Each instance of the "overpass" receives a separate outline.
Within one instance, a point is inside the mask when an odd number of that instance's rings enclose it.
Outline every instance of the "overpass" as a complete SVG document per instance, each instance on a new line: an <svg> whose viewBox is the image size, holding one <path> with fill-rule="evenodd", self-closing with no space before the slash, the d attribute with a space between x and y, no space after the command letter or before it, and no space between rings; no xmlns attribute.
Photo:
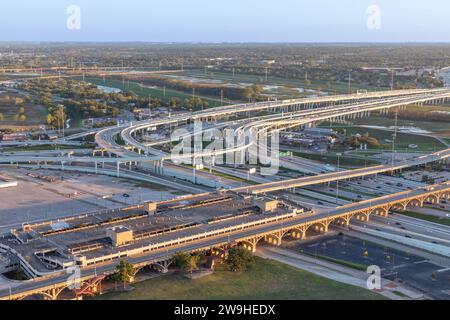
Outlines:
<svg viewBox="0 0 450 320"><path fill-rule="evenodd" d="M238 188L233 189L234 192L242 192L256 195L264 193L282 190L298 188L312 185L337 181L367 176L396 171L433 162L442 161L446 160L450 158L450 149L447 149L431 154L399 162L394 165L381 165L364 168L327 173L318 175L299 178L266 183Z"/></svg>
<svg viewBox="0 0 450 320"><path fill-rule="evenodd" d="M150 150L147 144L140 143L132 136L149 128L164 125L178 124L183 121L187 122L198 119L214 119L232 114L247 113L251 111L272 110L292 110L286 114L282 113L274 117L255 120L250 119L243 129L250 138L247 143L228 148L222 151L206 152L202 151L188 156L179 156L179 158L198 158L245 151L255 143L253 137L266 129L275 127L279 130L320 121L338 119L359 114L367 114L372 111L381 110L415 104L420 104L435 100L443 101L450 98L450 92L446 90L433 91L415 91L414 95L404 95L404 92L398 92L399 96L388 98L382 98L378 100L361 102L342 106L338 105L315 109L311 107L314 103L331 103L330 100L345 101L358 98L364 100L360 95L348 97L344 100L333 97L295 100L291 101L260 103L240 106L229 106L210 109L199 113L178 115L174 117L169 117L161 120L143 121L127 127L116 127L108 128L97 133L95 138L98 145L103 149L120 157L129 157L136 150L139 155L151 154L155 150ZM114 141L114 136L119 134L131 150L127 150ZM159 161L170 160L161 155ZM252 134L252 130L257 134Z"/></svg>
<svg viewBox="0 0 450 320"><path fill-rule="evenodd" d="M5 147L26 147L33 146L52 145L64 145L79 146L83 144L83 142L75 141L50 140L28 140L24 141L4 141L0 142L0 148Z"/></svg>
<svg viewBox="0 0 450 320"><path fill-rule="evenodd" d="M295 212L259 219L245 223L236 223L230 222L227 227L212 229L207 231L200 229L187 235L182 232L174 232L168 235L154 238L150 246L141 248L141 253L128 254L126 246L121 251L121 259L126 259L135 266L137 270L147 265L157 265L167 268L169 261L174 254L179 251L194 252L210 250L214 252L225 250L228 246L239 243L249 250L255 251L258 242L262 240L273 245L280 245L283 237L287 236L297 239L304 239L309 231L324 233L328 231L330 225L348 226L352 219L367 222L372 214L387 217L390 210L405 210L411 206L420 206L426 201L436 202L440 199L450 199L450 181L443 184L435 185L350 204L317 214L311 213L299 214ZM0 290L0 299L22 299L35 294L39 294L51 299L56 299L62 291L73 284L65 269L46 276L23 282L18 286ZM101 264L81 268L81 287L88 291L91 286L93 291L98 290L98 285L102 278L113 272L117 263L112 260L104 260Z"/></svg>

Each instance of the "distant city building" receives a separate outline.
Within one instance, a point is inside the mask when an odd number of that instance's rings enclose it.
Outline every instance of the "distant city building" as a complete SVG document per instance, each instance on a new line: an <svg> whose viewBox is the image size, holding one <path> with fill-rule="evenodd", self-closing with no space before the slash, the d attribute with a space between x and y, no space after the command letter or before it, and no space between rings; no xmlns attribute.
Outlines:
<svg viewBox="0 0 450 320"><path fill-rule="evenodd" d="M311 137L327 137L332 136L337 134L335 131L329 128L305 128L305 131L304 129L305 134Z"/></svg>
<svg viewBox="0 0 450 320"><path fill-rule="evenodd" d="M23 141L27 140L27 134L23 133L14 133L8 134L4 133L0 133L0 141L5 141L3 142L12 141Z"/></svg>
<svg viewBox="0 0 450 320"><path fill-rule="evenodd" d="M153 113L150 108L137 108L133 110L134 116L135 114L136 119L141 120L152 118L154 114Z"/></svg>

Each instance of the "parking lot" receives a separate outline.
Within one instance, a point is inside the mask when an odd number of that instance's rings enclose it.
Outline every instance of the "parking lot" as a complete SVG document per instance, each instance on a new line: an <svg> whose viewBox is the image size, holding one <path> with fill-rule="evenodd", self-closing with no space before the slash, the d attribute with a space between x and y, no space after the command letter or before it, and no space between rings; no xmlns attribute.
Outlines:
<svg viewBox="0 0 450 320"><path fill-rule="evenodd" d="M450 270L438 265L430 263L424 258L413 255L359 239L350 237L343 235L334 235L316 239L310 242L302 242L297 245L295 249L302 250L309 254L319 256L324 256L366 266L373 265L379 266L382 270L382 277L403 283L407 286L421 291L434 298L441 299L450 299Z"/></svg>
<svg viewBox="0 0 450 320"><path fill-rule="evenodd" d="M18 186L0 190L0 231L8 230L11 226L27 222L34 222L42 220L59 218L103 209L117 208L146 201L157 201L175 198L173 192L161 187L111 177L44 170L13 169L9 167L3 170L19 181Z"/></svg>

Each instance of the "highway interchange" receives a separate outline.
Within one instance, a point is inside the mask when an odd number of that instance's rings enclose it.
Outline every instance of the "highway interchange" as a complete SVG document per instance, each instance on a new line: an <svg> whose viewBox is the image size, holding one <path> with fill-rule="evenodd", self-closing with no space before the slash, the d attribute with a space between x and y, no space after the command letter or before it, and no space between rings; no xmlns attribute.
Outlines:
<svg viewBox="0 0 450 320"><path fill-rule="evenodd" d="M402 107L413 104L422 104L434 101L441 102L450 98L450 91L443 89L433 90L411 90L379 92L353 95L333 96L285 101L280 101L246 104L214 108L199 112L170 115L160 119L150 120L83 133L59 139L52 143L64 145L76 145L80 143L72 140L95 134L95 141L99 150L109 155L105 157L50 154L42 155L38 153L24 154L0 153L0 163L30 166L46 166L53 169L65 169L111 175L115 174L132 179L149 179L154 182L167 185L193 193L202 193L205 189L195 186L196 180L189 184L164 177L164 170L169 171L175 176L189 175L194 169L174 163L173 160L188 160L197 165L198 159L210 165L215 171L245 179L246 173L225 167L216 165L210 158L231 154L244 159L254 152L259 140L253 138L268 130L279 131L294 127L305 126L325 120L337 121L346 117L367 116L373 111ZM257 184L240 187L232 186L228 192L257 195L275 192L292 191L295 195L295 188L299 188L342 180L346 180L392 172L429 163L444 161L450 157L450 148L438 152L389 164L349 170L341 170L293 179L279 179L275 177L251 177ZM150 128L159 128L173 125L186 127L197 120L207 121L209 127L222 130L228 127L248 137L230 148L218 151L201 150L185 155L173 156L157 148L169 141L166 139L148 143L140 141L139 137ZM168 259L174 253L181 250L189 251L213 247L247 238L251 236L280 229L280 223L270 223L237 232L231 232L223 236L216 236L184 245L178 244L162 252L156 251L150 255L129 258L130 262L148 264ZM347 204L336 208L330 208L326 205L312 216L299 216L287 221L281 222L283 229L310 221L319 222L332 216L336 218L350 212L391 202L397 202L406 196L420 196L428 191L419 187L412 190ZM43 280L39 279L14 288L10 291L0 290L1 296L6 297L23 292L57 284L67 278L62 275ZM114 270L114 263L82 270L82 276L91 277L95 273L108 273ZM425 228L439 236L440 241L449 242L448 231L427 224ZM153 169L160 168L159 175L151 175L141 172L142 168ZM199 169L198 176L207 180L215 175ZM448 183L434 186L433 192L449 189ZM44 142L20 142L20 146L39 145ZM421 225L413 226L411 221L401 221L406 225L414 227L423 233ZM122 145L117 142L119 136L126 144ZM0 148L10 146L9 144L0 144ZM431 236L421 236L429 241ZM243 118L230 120L234 116ZM270 114L257 114L263 111ZM281 162L290 160L281 158ZM194 134L191 129L189 136ZM129 168L122 167L128 164Z"/></svg>

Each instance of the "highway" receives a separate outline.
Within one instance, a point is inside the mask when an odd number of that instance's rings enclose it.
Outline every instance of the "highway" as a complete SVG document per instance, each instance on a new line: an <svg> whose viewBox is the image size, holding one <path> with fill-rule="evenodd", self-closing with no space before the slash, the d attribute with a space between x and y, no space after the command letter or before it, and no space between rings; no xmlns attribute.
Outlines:
<svg viewBox="0 0 450 320"><path fill-rule="evenodd" d="M199 112L178 114L161 119L143 121L128 125L111 127L97 131L91 131L75 137L79 138L86 134L95 134L95 140L99 147L115 157L96 157L0 154L0 163L43 164L49 167L64 169L64 163L94 163L95 167L70 166L69 169L114 175L114 169L98 168L98 164L103 163L117 166L116 175L122 170L122 177L154 182L193 193L202 193L202 189L190 185L120 168L121 164L167 162L175 158L153 147L162 142L146 144L136 140L139 133L153 127L181 124L196 120L209 119L214 121L234 115L245 114L247 118L243 121L229 121L225 124L232 127L234 131L246 134L250 137L234 146L221 151L201 151L188 156L180 155L177 159L210 157L229 153L254 152L251 147L258 142L253 138L260 133L270 129L277 131L325 120L349 117L370 112L414 104L420 104L435 100L443 101L450 98L450 92L444 88L432 90L413 90L378 92L356 95L329 96L316 98L246 104L214 108ZM288 230L298 226L329 222L340 217L345 217L365 210L399 202L411 198L450 190L450 183L443 184L406 191L323 210L315 214L297 215L266 223L263 218L248 226L238 226L231 221L223 228L234 231L214 230L207 234L199 227L199 234L189 235L189 239L182 238L183 234L175 232L168 237L160 239L161 243L154 243L150 252L144 255L126 257L130 262L136 264L149 264L168 259L176 252L199 250L245 240L251 237L268 234L281 230ZM246 193L255 195L317 184L378 174L433 162L447 160L450 156L450 148L435 153L395 163L394 165L382 165L352 170L340 171L293 179L274 181L258 177L260 184L230 189L231 193ZM34 279L11 289L11 294L42 290L65 282L68 276L62 274L55 277ZM109 263L92 268L82 268L82 276L91 277L95 274L109 274L115 269L115 263ZM213 168L213 170L226 174L236 175L243 179L246 173L240 173L228 168ZM192 169L168 163L167 167L178 172L189 173ZM248 112L261 111L279 112L268 116L250 116ZM0 290L0 297L9 299L9 290ZM119 136L126 142L125 146L117 144L114 137ZM76 143L68 141L74 136L67 139L60 139L56 142L62 144ZM224 123L214 124L215 128L225 128ZM207 179L208 173L198 172ZM294 162L293 165L301 165L302 161ZM61 163L58 167L49 164ZM281 161L292 162L288 158Z"/></svg>
<svg viewBox="0 0 450 320"><path fill-rule="evenodd" d="M394 166L388 165L382 165L364 168L327 173L315 176L311 176L262 184L233 189L237 192L244 192L254 194L264 193L281 190L298 188L310 185L354 178L372 175L399 170L410 167L421 165L432 162L446 159L450 157L450 149L445 150L428 155L396 163Z"/></svg>
<svg viewBox="0 0 450 320"><path fill-rule="evenodd" d="M296 228L300 225L310 225L319 222L336 218L370 208L374 208L388 204L392 204L412 197L421 196L438 192L450 191L450 183L447 183L400 193L347 205L324 212L313 215L304 215L300 214L293 217L279 218L279 221L256 224L252 227L240 228L235 231L229 232L215 232L216 235L207 236L203 235L203 230L197 237L189 236L190 242L180 237L175 242L171 240L172 245L166 246L162 243L157 245L165 249L156 250L144 255L127 257L128 261L136 265L142 264L150 264L168 259L173 256L176 252L183 251L190 251L210 248L234 242L238 242L254 236L268 234L275 232L280 229L285 230ZM23 282L22 285L8 289L0 290L0 299L6 299L13 298L17 294L19 298L22 294L36 290L41 291L48 287L53 287L59 284L65 285L69 275L63 271L58 275L51 277L38 278L32 281ZM114 271L116 263L108 263L103 265L98 265L94 268L83 268L81 271L81 277L92 277L95 275L108 274ZM173 240L177 238L176 232L170 236Z"/></svg>

